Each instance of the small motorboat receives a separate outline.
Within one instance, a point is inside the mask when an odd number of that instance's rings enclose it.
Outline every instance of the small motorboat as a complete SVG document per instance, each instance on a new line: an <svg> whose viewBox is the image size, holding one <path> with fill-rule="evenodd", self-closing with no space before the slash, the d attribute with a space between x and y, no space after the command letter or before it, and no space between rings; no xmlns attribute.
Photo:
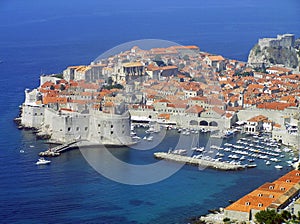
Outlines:
<svg viewBox="0 0 300 224"><path fill-rule="evenodd" d="M257 164L247 164L246 167L249 168L253 168L257 167Z"/></svg>
<svg viewBox="0 0 300 224"><path fill-rule="evenodd" d="M39 159L36 163L36 165L43 165L51 163L51 161L47 160L42 157L42 158Z"/></svg>
<svg viewBox="0 0 300 224"><path fill-rule="evenodd" d="M280 165L276 165L275 168L278 169L282 169L284 167Z"/></svg>

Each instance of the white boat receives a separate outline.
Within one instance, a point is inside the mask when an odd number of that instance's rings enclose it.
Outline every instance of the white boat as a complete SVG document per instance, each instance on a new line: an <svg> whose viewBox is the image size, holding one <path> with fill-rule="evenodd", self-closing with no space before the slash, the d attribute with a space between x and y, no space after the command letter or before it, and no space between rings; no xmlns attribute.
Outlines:
<svg viewBox="0 0 300 224"><path fill-rule="evenodd" d="M246 158L247 157L244 156L240 157L239 161L240 160L245 160Z"/></svg>
<svg viewBox="0 0 300 224"><path fill-rule="evenodd" d="M134 136L131 138L139 140L140 139L142 139L138 136Z"/></svg>
<svg viewBox="0 0 300 224"><path fill-rule="evenodd" d="M133 131L131 131L130 135L133 136L135 136L137 134Z"/></svg>
<svg viewBox="0 0 300 224"><path fill-rule="evenodd" d="M152 141L153 140L153 136L149 136L146 140L148 141Z"/></svg>
<svg viewBox="0 0 300 224"><path fill-rule="evenodd" d="M187 153L187 150L183 149L176 149L172 151L173 154L184 155L188 154Z"/></svg>
<svg viewBox="0 0 300 224"><path fill-rule="evenodd" d="M257 164L247 164L246 167L249 168L253 168L257 167Z"/></svg>
<svg viewBox="0 0 300 224"><path fill-rule="evenodd" d="M198 152L203 152L205 150L204 147L194 147L190 150Z"/></svg>
<svg viewBox="0 0 300 224"><path fill-rule="evenodd" d="M275 168L278 169L282 169L284 167L280 165L276 165Z"/></svg>
<svg viewBox="0 0 300 224"><path fill-rule="evenodd" d="M224 157L224 154L223 154L219 152L215 155L217 156Z"/></svg>
<svg viewBox="0 0 300 224"><path fill-rule="evenodd" d="M232 155L231 159L232 158L234 159L238 159L240 158L236 155Z"/></svg>
<svg viewBox="0 0 300 224"><path fill-rule="evenodd" d="M267 162L264 164L269 165L271 164L270 161L265 161Z"/></svg>
<svg viewBox="0 0 300 224"><path fill-rule="evenodd" d="M43 158L39 158L39 159L36 163L36 165L43 165L51 163L51 161L47 160L42 157Z"/></svg>

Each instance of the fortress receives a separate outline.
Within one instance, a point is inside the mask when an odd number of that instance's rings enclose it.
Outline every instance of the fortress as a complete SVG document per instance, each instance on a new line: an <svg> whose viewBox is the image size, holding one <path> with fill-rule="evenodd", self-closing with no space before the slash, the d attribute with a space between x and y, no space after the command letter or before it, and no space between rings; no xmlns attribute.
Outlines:
<svg viewBox="0 0 300 224"><path fill-rule="evenodd" d="M119 113L115 112L108 113L107 111L101 111L86 104L84 108L80 110L79 106L77 111L73 111L69 109L58 108L59 102L47 104L40 103L42 98L41 87L31 90L25 89L25 101L22 105L21 124L24 127L37 129L39 134L50 137L50 141L58 143L66 143L78 140L85 140L92 144L115 145L119 146L130 145L134 143L130 135L131 123L130 114L125 110ZM42 83L50 80L55 81L55 77L42 77L41 78ZM72 102L66 102L62 104L70 109Z"/></svg>
<svg viewBox="0 0 300 224"><path fill-rule="evenodd" d="M265 38L259 39L258 44L259 45L261 49L271 47L281 47L290 48L294 46L295 40L295 35L293 34L284 34L282 35L277 35L277 38Z"/></svg>

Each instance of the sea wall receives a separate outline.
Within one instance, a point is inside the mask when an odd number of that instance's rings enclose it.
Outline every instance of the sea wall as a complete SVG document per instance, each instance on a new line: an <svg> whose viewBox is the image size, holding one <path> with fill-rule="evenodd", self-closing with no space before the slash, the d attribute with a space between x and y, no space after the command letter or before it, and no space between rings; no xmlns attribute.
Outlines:
<svg viewBox="0 0 300 224"><path fill-rule="evenodd" d="M249 214L248 212L236 211L230 210L226 210L225 208L224 212L224 216L228 218L230 218L230 220L236 220L241 222L247 220L249 220L250 219Z"/></svg>
<svg viewBox="0 0 300 224"><path fill-rule="evenodd" d="M30 128L34 128L38 129L41 128L44 118L45 108L41 106L26 105L24 104L22 105L22 109L21 124L24 126Z"/></svg>

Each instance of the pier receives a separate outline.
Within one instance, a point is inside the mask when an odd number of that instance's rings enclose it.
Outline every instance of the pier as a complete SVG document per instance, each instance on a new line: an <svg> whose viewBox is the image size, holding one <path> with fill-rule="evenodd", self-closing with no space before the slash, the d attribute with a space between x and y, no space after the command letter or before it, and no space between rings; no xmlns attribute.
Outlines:
<svg viewBox="0 0 300 224"><path fill-rule="evenodd" d="M41 152L40 151L39 156L43 156L50 157L58 156L62 153L71 149L72 148L78 146L76 145L79 141L80 143L80 140L75 140L77 141L72 141L61 145L55 146L57 147L50 148L47 150L43 152Z"/></svg>
<svg viewBox="0 0 300 224"><path fill-rule="evenodd" d="M206 167L219 170L223 170L227 171L232 170L242 170L246 168L246 166L244 165L231 164L229 163L218 161L211 161L198 158L194 158L187 156L179 155L170 153L160 152L156 152L158 153L154 153L154 157L158 159L163 159L180 163L183 163L198 166L202 167Z"/></svg>

